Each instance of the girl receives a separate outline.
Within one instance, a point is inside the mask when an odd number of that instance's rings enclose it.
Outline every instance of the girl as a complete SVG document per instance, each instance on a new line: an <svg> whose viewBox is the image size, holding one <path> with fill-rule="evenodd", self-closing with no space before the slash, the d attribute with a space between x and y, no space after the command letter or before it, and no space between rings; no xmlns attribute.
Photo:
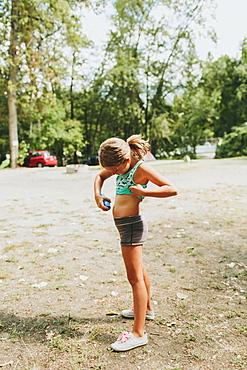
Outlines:
<svg viewBox="0 0 247 370"><path fill-rule="evenodd" d="M133 135L125 141L118 138L110 138L102 143L99 150L99 160L101 165L104 169L96 176L94 186L95 201L98 207L107 212L109 208L103 204L106 201L112 201L101 193L103 182L113 175L117 175L116 184L116 196L113 211L114 222L120 234L122 254L124 261L129 282L132 288L134 308L131 310L126 310L122 311L122 316L135 319L131 333L125 332L121 333L117 341L110 346L116 351L127 351L139 346L142 346L148 343L147 335L144 330L145 324L145 319L154 319L154 313L151 306L150 287L150 283L148 275L143 265L142 254L142 246L147 237L147 224L144 217L140 214L141 203L145 196L162 198L176 195L177 191L172 183L159 174L156 170L145 163L143 159L149 148L149 144L142 139L141 135ZM158 186L151 190L147 189L147 185L149 181Z"/></svg>

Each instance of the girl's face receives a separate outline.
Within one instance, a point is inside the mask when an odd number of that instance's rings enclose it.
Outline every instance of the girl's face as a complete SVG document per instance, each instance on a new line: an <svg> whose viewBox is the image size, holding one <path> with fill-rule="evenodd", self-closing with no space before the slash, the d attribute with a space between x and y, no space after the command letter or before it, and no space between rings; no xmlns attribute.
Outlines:
<svg viewBox="0 0 247 370"><path fill-rule="evenodd" d="M118 166L104 167L105 170L109 171L113 174L117 174L120 175L124 174L129 171L130 166L130 162L131 162L130 158L126 158L124 162L120 165Z"/></svg>

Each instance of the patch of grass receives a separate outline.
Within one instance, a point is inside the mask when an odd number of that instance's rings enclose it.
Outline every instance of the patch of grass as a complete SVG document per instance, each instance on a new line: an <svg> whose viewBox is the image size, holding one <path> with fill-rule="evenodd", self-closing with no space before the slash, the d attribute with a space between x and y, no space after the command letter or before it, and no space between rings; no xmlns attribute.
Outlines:
<svg viewBox="0 0 247 370"><path fill-rule="evenodd" d="M33 324L32 331L43 330L44 330L49 327L49 323L47 321L39 320L41 321L37 321L34 325Z"/></svg>
<svg viewBox="0 0 247 370"><path fill-rule="evenodd" d="M197 361L203 361L206 359L204 358L199 355L195 353L192 353L187 356L190 357L192 360Z"/></svg>
<svg viewBox="0 0 247 370"><path fill-rule="evenodd" d="M214 338L212 336L206 335L205 337L207 340L214 341Z"/></svg>
<svg viewBox="0 0 247 370"><path fill-rule="evenodd" d="M11 258L13 259L9 258L5 260L5 262L10 263L17 263L20 261L17 259Z"/></svg>
<svg viewBox="0 0 247 370"><path fill-rule="evenodd" d="M51 223L49 224L41 224L35 227L38 229L39 228L46 228L52 226L53 226L55 225Z"/></svg>
<svg viewBox="0 0 247 370"><path fill-rule="evenodd" d="M195 329L199 327L199 325L198 324L190 323L189 322L189 326L191 329Z"/></svg>
<svg viewBox="0 0 247 370"><path fill-rule="evenodd" d="M239 332L246 335L247 337L247 326L241 325L236 325L236 327L235 327L237 330Z"/></svg>
<svg viewBox="0 0 247 370"><path fill-rule="evenodd" d="M31 248L33 247L33 243L28 241L23 241L22 243L18 244L13 244L8 246L3 249L3 250L5 253L11 251L13 251L20 248Z"/></svg>
<svg viewBox="0 0 247 370"><path fill-rule="evenodd" d="M112 328L111 333L115 335L117 335L122 332L126 330L126 327L119 326L115 326L117 327Z"/></svg>
<svg viewBox="0 0 247 370"><path fill-rule="evenodd" d="M41 232L41 231L35 235L38 237L41 237L49 234L46 232Z"/></svg>
<svg viewBox="0 0 247 370"><path fill-rule="evenodd" d="M194 247L188 247L186 248L187 252L188 253L192 253L194 251Z"/></svg>
<svg viewBox="0 0 247 370"><path fill-rule="evenodd" d="M51 282L54 278L54 280L58 281L62 279L68 275L67 272L63 272L58 274L57 274L52 278L50 280Z"/></svg>
<svg viewBox="0 0 247 370"><path fill-rule="evenodd" d="M179 301L179 305L182 309L183 308L187 307L188 304L189 303L183 300L182 299L180 303Z"/></svg>
<svg viewBox="0 0 247 370"><path fill-rule="evenodd" d="M67 285L59 285L54 288L57 290L61 290L59 289L67 288Z"/></svg>
<svg viewBox="0 0 247 370"><path fill-rule="evenodd" d="M155 320L156 324L161 325L165 325L166 321L166 319L165 318L162 318Z"/></svg>
<svg viewBox="0 0 247 370"><path fill-rule="evenodd" d="M61 352L68 352L69 350L69 348L67 340L63 339L62 337L58 336L59 337L52 338L49 344L49 348L60 351Z"/></svg>
<svg viewBox="0 0 247 370"><path fill-rule="evenodd" d="M237 273L233 275L233 276L237 278L242 275L241 274L241 273Z"/></svg>
<svg viewBox="0 0 247 370"><path fill-rule="evenodd" d="M49 361L55 362L56 360L57 362L57 356L51 356L50 358L49 356Z"/></svg>
<svg viewBox="0 0 247 370"><path fill-rule="evenodd" d="M4 248L3 251L6 253L10 251L14 250L19 247L15 244L12 245L10 245Z"/></svg>
<svg viewBox="0 0 247 370"><path fill-rule="evenodd" d="M224 288L221 284L217 284L211 287L214 289L219 290L224 290Z"/></svg>
<svg viewBox="0 0 247 370"><path fill-rule="evenodd" d="M232 312L227 315L227 318L241 317L242 315L242 314L235 311Z"/></svg>
<svg viewBox="0 0 247 370"><path fill-rule="evenodd" d="M39 314L38 317L45 317L50 316L53 314L50 312L44 312L46 313Z"/></svg>
<svg viewBox="0 0 247 370"><path fill-rule="evenodd" d="M189 333L186 335L186 339L189 341L191 341L195 342L196 340L196 336L192 335L194 334Z"/></svg>
<svg viewBox="0 0 247 370"><path fill-rule="evenodd" d="M63 199L60 199L61 202L65 205L69 205L70 204L67 200Z"/></svg>
<svg viewBox="0 0 247 370"><path fill-rule="evenodd" d="M105 327L103 327L99 325L95 326L97 325L93 326L86 332L86 337L91 340L93 340L97 339L98 336L105 331Z"/></svg>

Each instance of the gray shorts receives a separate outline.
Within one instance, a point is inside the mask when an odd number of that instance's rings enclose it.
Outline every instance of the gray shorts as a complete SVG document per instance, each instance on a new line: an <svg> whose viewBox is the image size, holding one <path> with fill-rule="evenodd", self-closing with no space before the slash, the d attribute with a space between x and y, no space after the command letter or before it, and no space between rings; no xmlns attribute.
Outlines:
<svg viewBox="0 0 247 370"><path fill-rule="evenodd" d="M114 221L120 235L120 242L121 246L130 246L141 245L146 241L148 233L148 228L147 223L143 215L136 215L134 216L124 217L120 217L114 218Z"/></svg>

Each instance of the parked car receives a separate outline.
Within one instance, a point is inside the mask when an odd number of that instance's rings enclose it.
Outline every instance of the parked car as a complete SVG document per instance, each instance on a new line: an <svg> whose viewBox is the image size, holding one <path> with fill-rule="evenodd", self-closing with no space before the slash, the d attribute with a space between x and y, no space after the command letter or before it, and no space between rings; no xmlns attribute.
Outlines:
<svg viewBox="0 0 247 370"><path fill-rule="evenodd" d="M56 156L50 155L52 154L48 151L43 150L39 151L32 151L27 153L29 154L25 157L23 165L25 167L42 167L46 166L53 167L57 165L58 163Z"/></svg>
<svg viewBox="0 0 247 370"><path fill-rule="evenodd" d="M93 154L87 158L83 159L82 164L93 165L98 165L99 163L98 153L94 153L96 154Z"/></svg>

